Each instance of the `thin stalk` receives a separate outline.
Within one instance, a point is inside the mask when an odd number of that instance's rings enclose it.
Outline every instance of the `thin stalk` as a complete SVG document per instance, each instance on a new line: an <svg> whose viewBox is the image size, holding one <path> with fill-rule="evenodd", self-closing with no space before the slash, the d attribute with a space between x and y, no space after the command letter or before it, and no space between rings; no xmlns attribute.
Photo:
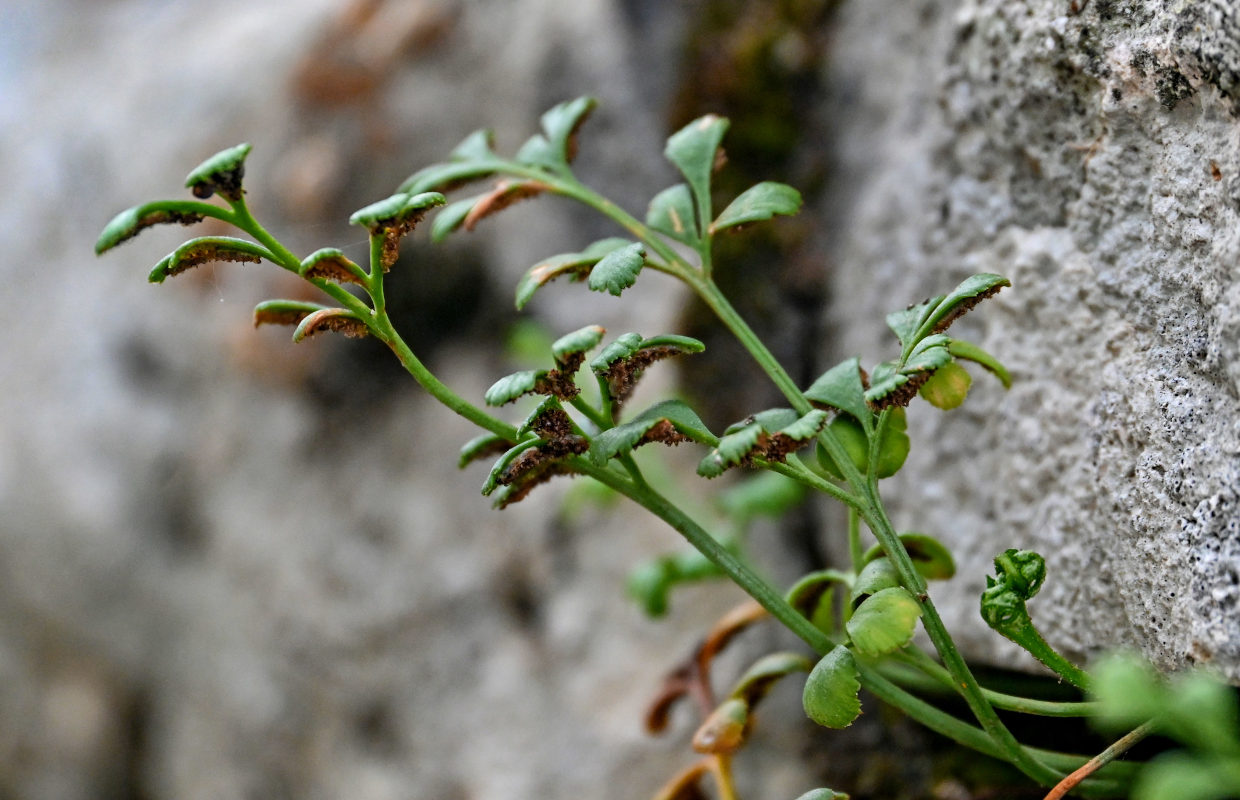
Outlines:
<svg viewBox="0 0 1240 800"><path fill-rule="evenodd" d="M706 531L645 483L628 481L616 473L597 468L579 457L573 462L579 470L632 499L668 523L776 619L820 654L828 653L835 643L796 610L774 589ZM945 713L887 681L872 667L859 663L863 685L881 698L902 709L923 724L973 749L1013 763L1020 768L1031 763L1038 774L1029 776L1044 785L1052 785L1060 780L1062 773L1037 760L1048 755L1040 751L1028 750L1013 740L1020 755L1014 758L1010 748L996 741L991 731L977 728ZM1059 762L1070 761L1070 770L1080 764L1080 759L1065 755Z"/></svg>
<svg viewBox="0 0 1240 800"><path fill-rule="evenodd" d="M957 718L910 694L888 680L873 666L859 660L857 666L864 687L881 700L900 709L921 724L967 747L1000 760L1008 760L1002 749L997 746L986 732ZM1031 753L1047 763L1049 770L1069 771L1077 768L1085 757L1029 747ZM1096 778L1085 788L1100 796L1113 796L1122 794L1131 771L1117 769L1115 779ZM1114 764L1111 768L1127 766L1122 764Z"/></svg>
<svg viewBox="0 0 1240 800"><path fill-rule="evenodd" d="M601 431L609 428L614 427L614 421L602 411L593 407L579 394L570 401L571 405L580 412Z"/></svg>
<svg viewBox="0 0 1240 800"><path fill-rule="evenodd" d="M372 330L379 339L389 346L404 367L419 384L438 401L454 412L482 428L513 442L520 438L515 427L494 417L465 400L436 378L416 356L395 330L388 315L384 312L375 316Z"/></svg>
<svg viewBox="0 0 1240 800"><path fill-rule="evenodd" d="M235 201L228 201L236 217L235 224L240 228L252 236L274 254L279 260L282 267L295 273L299 272L301 260L274 237L253 217L243 196Z"/></svg>
<svg viewBox="0 0 1240 800"><path fill-rule="evenodd" d="M905 586L913 592L922 608L923 622L951 677L988 736L990 746L1039 783L1057 782L1059 775L1029 754L1003 725L961 657L926 592L925 584L888 520L880 498L875 477L861 475L830 431L825 431L819 438L839 467L854 493L848 498L892 559ZM812 409L793 380L725 298L706 273L694 269L651 230L615 204L582 185L574 177L550 178L546 173L507 162L504 169L511 174L539 180L559 194L569 196L611 218L667 261L664 271L687 283L736 337L801 415ZM780 596L709 535L641 481L634 484L609 471L590 468L581 470L627 495L668 522L786 626L821 652L832 644L829 639L790 606ZM412 365L420 366L409 352L407 356L393 343L393 348L417 380L424 382ZM470 419L469 414L449 403L453 409ZM494 432L491 424L478 423Z"/></svg>
<svg viewBox="0 0 1240 800"><path fill-rule="evenodd" d="M731 755L717 754L712 758L712 773L719 792L719 800L739 800L736 790L731 768Z"/></svg>
<svg viewBox="0 0 1240 800"><path fill-rule="evenodd" d="M842 488L824 479L809 469L794 456L789 456L784 463L774 462L761 462L765 467L773 471L795 480L821 492L839 501L849 508L858 510L862 507L859 499Z"/></svg>
<svg viewBox="0 0 1240 800"><path fill-rule="evenodd" d="M277 266L299 275L301 260L273 236L253 217L243 197L236 201L229 201L234 217L231 221L240 229L249 234L270 251L276 258ZM372 312L370 307L339 285L321 278L306 279L307 280L349 310L356 314L364 321L371 320Z"/></svg>
<svg viewBox="0 0 1240 800"><path fill-rule="evenodd" d="M1112 762L1153 731L1153 722L1147 722L1127 734L1084 765L1067 776L1046 795L1044 800L1060 800L1089 776L1104 766Z"/></svg>
<svg viewBox="0 0 1240 800"><path fill-rule="evenodd" d="M1005 753L1006 758L1028 776L1043 784L1051 784L1058 781L1053 771L1031 756L999 718L954 643L926 590L925 580L916 569L886 514L877 490L877 480L871 477L866 494L869 507L863 518L893 562L903 583L914 595L922 610L922 623L959 692L982 727Z"/></svg>
<svg viewBox="0 0 1240 800"><path fill-rule="evenodd" d="M864 554L861 541L860 530L860 515L855 507L850 506L847 510L848 516L847 520L849 549L851 566L854 573L859 572Z"/></svg>
<svg viewBox="0 0 1240 800"><path fill-rule="evenodd" d="M503 170L512 175L541 182L553 192L570 198L597 211L615 222L664 259L665 263L647 262L654 268L685 281L697 271L655 232L615 203L581 183L570 173L558 178L551 178L543 171L506 161L503 164Z"/></svg>
<svg viewBox="0 0 1240 800"><path fill-rule="evenodd" d="M1053 717L1083 717L1095 715L1099 707L1096 702L1068 702L1047 701L1017 696L983 688L982 692L993 706L1000 709L1029 714ZM954 682L949 672L920 649L915 647L909 647L897 655L901 661L914 667L933 681L936 686L949 690L954 689Z"/></svg>
<svg viewBox="0 0 1240 800"><path fill-rule="evenodd" d="M803 415L812 410L812 406L783 367L710 279L694 275L686 279L687 283L750 354L798 413Z"/></svg>
<svg viewBox="0 0 1240 800"><path fill-rule="evenodd" d="M384 246L384 235L370 234L369 239L369 262L370 268L367 289L372 299L376 316L381 315L386 315L386 308L384 288L383 254Z"/></svg>
<svg viewBox="0 0 1240 800"><path fill-rule="evenodd" d="M578 470L637 502L663 520L678 532L743 590L759 603L777 620L821 654L828 652L835 645L828 637L784 600L783 596L714 537L646 483L627 480L616 473L595 466L585 459L577 458L572 462Z"/></svg>

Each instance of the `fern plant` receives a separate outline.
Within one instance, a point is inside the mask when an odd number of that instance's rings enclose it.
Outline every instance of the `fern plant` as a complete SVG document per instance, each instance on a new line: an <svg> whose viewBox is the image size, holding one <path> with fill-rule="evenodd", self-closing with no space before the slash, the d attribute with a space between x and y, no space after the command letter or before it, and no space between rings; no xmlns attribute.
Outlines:
<svg viewBox="0 0 1240 800"><path fill-rule="evenodd" d="M935 607L927 582L952 578L956 567L947 548L926 533L896 530L884 504L879 482L899 471L910 449L905 410L917 396L946 411L962 403L972 380L963 363L981 367L1007 386L1011 377L993 355L949 332L954 321L1010 283L998 274L976 274L943 294L892 312L885 319L894 336L892 357L865 370L858 358L845 359L804 388L796 383L716 286L712 256L715 238L801 210L800 192L779 182L759 182L717 210L712 201L712 177L720 164L728 120L708 114L669 137L664 154L684 179L655 195L641 220L578 180L572 168L579 130L596 106L592 98L577 98L546 111L536 132L511 157L497 153L490 131L470 133L444 160L410 175L393 194L356 212L349 221L367 231L370 257L364 267L332 247L299 258L253 217L243 191L248 144L221 151L191 171L185 183L197 199L147 202L118 214L103 230L95 249L102 254L153 225L217 219L249 237L207 236L190 239L159 262L149 276L156 283L207 261L267 262L299 276L322 292L324 303L272 298L255 306L254 323L291 325L296 343L322 332L374 338L385 344L414 379L438 401L482 430L460 450L459 464L494 458L481 490L500 508L517 503L555 475L593 479L660 518L692 544L694 553L661 558L636 573L631 586L649 612L660 613L677 583L725 575L753 599L719 620L689 663L668 678L647 722L653 731L666 725L669 707L683 697L696 697L705 717L692 742L700 756L653 795L661 800L699 798L710 781L721 798L736 798L730 757L747 739L755 709L775 682L801 676L805 714L827 728L847 728L861 712L861 689L956 742L1011 764L1056 797L1071 791L1082 796L1123 796L1131 790L1139 765L1114 760L1150 730L1185 731L1169 703L1140 705L1136 715L1114 711L1115 671L1094 677L1060 655L1038 634L1026 605L1046 580L1045 562L1033 551L1000 551L980 605L987 624L1034 655L1059 678L1104 699L1061 702L1008 694L983 687L959 651ZM631 391L652 364L701 352L702 342L678 334L611 334L591 324L555 339L544 366L498 378L478 404L460 396L429 371L391 323L384 291L385 274L396 264L402 239L428 214L433 241L471 228L514 202L554 194L582 203L615 223L618 235L543 260L529 269L514 290L518 310L558 278L584 283L587 290L620 296L649 270L682 282L712 310L784 396L785 406L758 410L716 434L685 401L670 398L630 411ZM847 508L848 565L813 571L781 590L751 568L736 530L716 536L654 486L633 453L647 444L701 447L697 475L709 480L739 468L767 474L727 492L734 520L780 510L809 491L827 495ZM1098 716L1132 729L1096 758L1037 748L1018 741L998 711L1058 717ZM763 619L773 619L804 641L802 651L765 654L718 699L710 682L712 660L740 630ZM1235 747L1222 747L1205 755L1211 767L1193 797L1224 797L1239 785ZM932 702L944 692L959 696L973 718L954 717ZM539 400L528 413L508 420L493 412L531 394ZM1160 762L1156 788L1192 763ZM1222 715L1214 734L1237 741L1234 714ZM483 182L483 191L449 203L444 193ZM830 789L814 789L800 800L845 797ZM919 625L934 649L927 653L913 638ZM1146 780L1134 797L1162 797Z"/></svg>

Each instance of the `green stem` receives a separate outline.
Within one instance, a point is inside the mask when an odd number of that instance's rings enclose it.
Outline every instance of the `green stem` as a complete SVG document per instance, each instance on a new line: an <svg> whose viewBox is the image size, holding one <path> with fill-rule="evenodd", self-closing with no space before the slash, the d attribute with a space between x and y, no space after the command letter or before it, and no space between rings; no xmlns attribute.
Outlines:
<svg viewBox="0 0 1240 800"><path fill-rule="evenodd" d="M604 412L594 408L579 394L570 401L570 404L579 411L592 423L601 431L610 428L614 426L614 421Z"/></svg>
<svg viewBox="0 0 1240 800"><path fill-rule="evenodd" d="M384 240L384 235L370 234L369 239L369 262L370 268L367 288L373 302L376 317L380 315L386 316L385 304L383 260Z"/></svg>
<svg viewBox="0 0 1240 800"><path fill-rule="evenodd" d="M395 330L388 315L384 312L376 315L371 328L373 333L391 349L404 367L419 384L437 400L454 412L482 428L513 442L518 441L517 428L494 417L465 400L436 378L416 356Z"/></svg>
<svg viewBox="0 0 1240 800"><path fill-rule="evenodd" d="M857 664L862 682L866 689L881 700L900 709L921 724L969 748L998 759L1008 760L1005 753L986 732L957 718L906 692L881 675L876 667L859 660ZM1052 785L1060 780L1062 773L1075 769L1081 765L1086 757L1031 748L1029 752L1048 765L1047 769L1058 777L1045 781L1045 785ZM1113 796L1122 794L1133 766L1116 763L1112 767L1130 767L1126 770L1114 770L1115 778L1109 780L1097 779L1085 788L1101 796Z"/></svg>
<svg viewBox="0 0 1240 800"><path fill-rule="evenodd" d="M747 325L711 279L694 274L686 279L687 283L749 353L799 414L803 415L812 410L812 406L772 353L766 347L754 331Z"/></svg>
<svg viewBox="0 0 1240 800"><path fill-rule="evenodd" d="M235 223L237 227L248 233L277 257L279 266L295 273L299 273L301 260L274 237L253 217L243 196L236 201L228 200L236 218Z"/></svg>
<svg viewBox="0 0 1240 800"><path fill-rule="evenodd" d="M828 653L835 644L831 639L791 606L783 597L710 534L645 483L626 480L616 473L596 467L579 457L573 461L577 469L633 500L664 520L781 623L820 654ZM1025 766L1032 764L1030 777L1045 785L1054 785L1063 775L1040 761L1013 739L1017 754L995 739L993 732L976 728L952 717L890 683L872 668L862 667L862 681L867 688L928 726L965 745L1015 764L1025 772ZM1077 758L1068 769L1080 764Z"/></svg>
<svg viewBox="0 0 1240 800"><path fill-rule="evenodd" d="M1003 693L983 688L982 692L993 706L1000 709L1035 715L1054 717L1083 717L1095 715L1100 707L1094 702L1064 702L1037 700ZM913 666L932 679L937 686L950 690L954 689L954 684L951 674L927 654L915 647L909 647L899 654L900 660Z"/></svg>
<svg viewBox="0 0 1240 800"><path fill-rule="evenodd" d="M1085 690L1089 688L1090 679L1087 673L1068 660L1046 642L1034 625L1026 612L1024 623L994 629L1028 652L1060 677L1080 689Z"/></svg>
<svg viewBox="0 0 1240 800"><path fill-rule="evenodd" d="M954 643L926 590L925 580L917 570L887 516L878 494L876 479L871 478L866 490L867 512L863 512L863 518L895 566L903 584L913 593L922 610L922 623L952 679L955 686L984 730L1005 753L1008 760L1032 778L1043 784L1052 784L1059 779L1046 766L1029 755L999 718Z"/></svg>
<svg viewBox="0 0 1240 800"><path fill-rule="evenodd" d="M856 508L851 506L847 510L848 538L850 559L852 571L856 573L860 571L864 554L861 541L860 530L860 517Z"/></svg>
<svg viewBox="0 0 1240 800"><path fill-rule="evenodd" d="M828 429L819 438L860 500L859 513L894 564L902 582L917 599L922 609L923 624L958 689L983 728L1010 761L1029 776L1042 783L1052 783L1058 779L1053 772L1028 754L1002 722L983 694L979 685L956 648L927 593L925 581L915 567L886 514L877 489L877 480L872 474L867 478L858 471L838 440ZM811 407L787 373L712 282L707 279L696 278L689 283L744 346L799 413L807 413Z"/></svg>
<svg viewBox="0 0 1240 800"><path fill-rule="evenodd" d="M273 236L253 217L243 197L236 201L229 201L234 217L233 224L254 238L275 256L277 265L295 274L300 274L301 260ZM344 307L356 314L370 326L372 319L372 309L341 286L330 281L320 278L314 278L307 281L331 297Z"/></svg>
<svg viewBox="0 0 1240 800"><path fill-rule="evenodd" d="M821 492L839 501L851 509L861 509L861 502L854 496L835 484L824 479L809 469L794 456L789 455L784 463L763 461L760 464L773 471L795 480Z"/></svg>
<svg viewBox="0 0 1240 800"><path fill-rule="evenodd" d="M585 459L577 458L572 462L578 470L633 500L665 521L744 591L756 600L775 618L818 652L824 654L835 645L829 637L787 603L781 594L772 587L714 537L646 483L626 480L616 473L595 466Z"/></svg>
<svg viewBox="0 0 1240 800"><path fill-rule="evenodd" d="M514 162L504 161L502 168L507 174L540 182L551 191L579 202L597 211L615 222L664 259L665 264L649 263L652 267L685 281L697 271L688 263L655 232L612 201L581 183L571 173L557 178L541 170L521 165Z"/></svg>

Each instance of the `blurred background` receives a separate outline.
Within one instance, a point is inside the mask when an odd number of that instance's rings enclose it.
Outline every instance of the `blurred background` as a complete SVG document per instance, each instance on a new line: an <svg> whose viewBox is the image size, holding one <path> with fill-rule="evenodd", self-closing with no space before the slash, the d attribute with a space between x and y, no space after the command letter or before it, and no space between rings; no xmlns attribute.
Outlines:
<svg viewBox="0 0 1240 800"><path fill-rule="evenodd" d="M158 288L145 283L146 270L191 231L161 227L96 260L95 234L118 210L148 199L184 197L183 174L212 152L248 140L247 194L258 218L299 253L333 245L362 260L366 238L345 220L479 127L494 128L500 149L515 150L549 105L586 93L601 101L581 140L580 175L635 212L675 177L661 157L663 137L708 110L733 117L725 192L774 177L813 193L825 178L819 100L832 10L826 0L769 3L539 0L219 0L9 0L0 7L0 208L5 308L0 356L0 766L0 799L83 798L494 798L645 797L690 760L688 713L662 741L642 733L644 707L709 622L742 597L723 585L685 589L666 620L648 621L623 592L627 572L649 556L682 549L675 535L633 510L580 503L566 481L501 514L477 493L485 468L456 472L455 451L475 431L427 399L381 346L322 338L294 347L286 330L252 329L249 310L264 297L310 295L279 270L213 264ZM493 379L529 361L527 343L598 321L612 330L700 335L715 356L692 366L707 422L719 428L770 399L763 381L723 394L731 351L675 285L651 275L619 303L576 286L553 286L518 317L510 300L518 276L536 260L615 233L593 215L554 200L535 200L437 248L414 236L388 286L406 340L460 392L477 400ZM812 224L795 221L747 238L747 268L724 273L756 323L803 377L815 375L824 268ZM769 568L786 579L820 556L811 510L770 536ZM790 797L814 786L796 747L749 780ZM663 365L649 379L667 388L676 369ZM800 736L799 711L784 732Z"/></svg>

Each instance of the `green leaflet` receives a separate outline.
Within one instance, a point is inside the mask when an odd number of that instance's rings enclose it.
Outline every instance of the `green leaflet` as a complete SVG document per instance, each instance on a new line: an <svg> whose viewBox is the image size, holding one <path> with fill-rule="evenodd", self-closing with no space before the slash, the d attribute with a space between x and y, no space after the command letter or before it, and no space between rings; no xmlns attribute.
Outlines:
<svg viewBox="0 0 1240 800"><path fill-rule="evenodd" d="M490 158L473 161L431 165L416 172L398 186L398 193L415 194L430 191L448 192L463 185L488 178L501 169L503 163Z"/></svg>
<svg viewBox="0 0 1240 800"><path fill-rule="evenodd" d="M368 278L366 272L358 265L346 257L343 252L335 248L321 248L303 259L299 267L299 275L308 278L319 278L340 283L350 283L365 286Z"/></svg>
<svg viewBox="0 0 1240 800"><path fill-rule="evenodd" d="M645 247L638 243L632 243L608 252L594 265L589 274L587 285L591 290L601 292L605 291L618 297L623 291L633 285L645 262Z"/></svg>
<svg viewBox="0 0 1240 800"><path fill-rule="evenodd" d="M605 329L598 325L589 325L561 337L552 344L551 349L553 357L558 366L563 367L574 361L580 366L580 358L587 352L598 346L605 334Z"/></svg>
<svg viewBox="0 0 1240 800"><path fill-rule="evenodd" d="M793 424L798 418L797 412L790 408L772 408L755 413L745 419L728 426L724 431L725 435L750 426L756 423L764 433L773 433L785 426Z"/></svg>
<svg viewBox="0 0 1240 800"><path fill-rule="evenodd" d="M430 234L432 242L440 243L448 237L451 233L460 228L469 214L477 203L485 195L476 195L469 198L455 201L447 205L437 213L431 224Z"/></svg>
<svg viewBox="0 0 1240 800"><path fill-rule="evenodd" d="M594 242L580 252L559 254L546 259L528 270L519 283L516 290L516 308L521 311L538 289L557 278L566 275L578 279L582 278L603 257L620 248L633 244L627 239L612 237Z"/></svg>
<svg viewBox="0 0 1240 800"><path fill-rule="evenodd" d="M800 193L794 188L785 184L767 181L752 186L732 201L729 205L710 226L710 234L769 219L776 215L794 215L800 211L802 200Z"/></svg>
<svg viewBox="0 0 1240 800"><path fill-rule="evenodd" d="M850 800L849 795L842 793L836 792L828 788L820 788L809 791L795 799L798 800Z"/></svg>
<svg viewBox="0 0 1240 800"><path fill-rule="evenodd" d="M1011 285L1009 280L996 274L980 273L965 279L935 307L934 311L929 316L927 322L932 333L940 333L948 328L952 323L982 300L994 295L1003 288Z"/></svg>
<svg viewBox="0 0 1240 800"><path fill-rule="evenodd" d="M205 199L218 192L227 199L234 202L240 200L242 193L242 180L244 176L244 162L251 149L251 144L244 143L216 153L201 163L188 174L185 184L199 199Z"/></svg>
<svg viewBox="0 0 1240 800"><path fill-rule="evenodd" d="M422 216L432 208L446 204L446 199L440 192L421 192L416 194L398 193L366 206L353 213L348 220L350 224L367 228L372 234L385 230L399 228L411 229Z"/></svg>
<svg viewBox="0 0 1240 800"><path fill-rule="evenodd" d="M699 118L668 138L664 152L665 156L676 166L685 177L694 196L703 221L710 218L710 191L711 175L715 167L717 151L729 125L728 120L712 114Z"/></svg>
<svg viewBox="0 0 1240 800"><path fill-rule="evenodd" d="M1010 281L998 275L989 273L979 273L963 280L949 295L940 295L906 309L888 314L887 323L905 347L923 336L944 331L957 319L981 301L993 295L1006 286L1011 286Z"/></svg>
<svg viewBox="0 0 1240 800"><path fill-rule="evenodd" d="M905 409L896 406L891 412L879 446L877 463L875 467L875 475L881 479L892 476L903 466L910 449L910 439L905 431L907 427ZM832 420L828 427L840 442L858 470L863 473L867 472L869 452L868 440L862 425L851 417L841 415ZM830 476L842 481L843 475L827 451L820 445L816 451L819 464Z"/></svg>
<svg viewBox="0 0 1240 800"><path fill-rule="evenodd" d="M209 216L224 219L229 219L229 212L216 206L195 201L155 201L130 208L117 214L102 230L95 244L95 253L100 255L155 225L175 223L185 225L194 224Z"/></svg>
<svg viewBox="0 0 1240 800"><path fill-rule="evenodd" d="M747 460L764 434L762 427L756 423L751 423L721 437L715 449L700 461L697 472L700 476L710 478L717 477L729 468L741 464Z"/></svg>
<svg viewBox="0 0 1240 800"><path fill-rule="evenodd" d="M879 590L862 601L846 624L847 631L854 646L860 654L870 656L879 656L899 649L911 641L921 609L914 597L904 587L892 587Z"/></svg>
<svg viewBox="0 0 1240 800"><path fill-rule="evenodd" d="M865 397L865 390L861 376L861 368L859 359L854 357L834 366L818 378L804 393L806 398L816 405L823 405L849 413L860 423L871 416Z"/></svg>
<svg viewBox="0 0 1240 800"><path fill-rule="evenodd" d="M522 370L499 379L487 390L484 396L484 402L490 406L500 406L514 401L525 394L533 392L540 378L544 377L546 372L542 370Z"/></svg>
<svg viewBox="0 0 1240 800"><path fill-rule="evenodd" d="M852 653L844 646L837 646L821 659L811 670L803 691L803 707L808 717L815 722L826 727L838 729L848 727L862 713L858 696L860 685L856 664Z"/></svg>
<svg viewBox="0 0 1240 800"><path fill-rule="evenodd" d="M168 277L173 276L193 267L215 261L227 261L259 263L263 258L277 264L275 257L265 248L252 242L234 237L215 236L193 238L183 244L159 262L148 275L148 280L153 283L161 283Z"/></svg>
<svg viewBox="0 0 1240 800"><path fill-rule="evenodd" d="M526 451L543 444L542 440L535 438L519 442L504 453L493 465L484 483L481 493L485 496L489 496L499 487L501 478L510 465Z"/></svg>
<svg viewBox="0 0 1240 800"><path fill-rule="evenodd" d="M943 410L955 409L963 403L971 386L972 378L966 370L954 362L948 362L934 372L918 389L918 394L933 406Z"/></svg>
<svg viewBox="0 0 1240 800"><path fill-rule="evenodd" d="M705 348L701 342L690 337L667 334L644 339L637 333L625 333L605 347L590 363L590 367L600 381L600 387L611 396L613 401L623 402L629 395L646 368L659 361L670 357L701 352Z"/></svg>
<svg viewBox="0 0 1240 800"><path fill-rule="evenodd" d="M643 443L643 439L662 422L666 422L679 434L697 442L709 445L717 444L719 440L711 434L695 412L680 400L667 400L650 407L639 414L630 421L601 432L591 442L590 457L596 465L601 465L613 457L627 453ZM667 441L662 437L648 441Z"/></svg>
<svg viewBox="0 0 1240 800"><path fill-rule="evenodd" d="M633 356L637 351L643 340L640 334L630 332L621 335L606 346L589 364L591 370L597 374L602 374L609 370L615 363Z"/></svg>
<svg viewBox="0 0 1240 800"><path fill-rule="evenodd" d="M558 171L565 171L575 156L575 136L580 127L593 111L597 104L592 97L581 97L556 105L541 116L542 133L533 135L519 150L515 157L519 163L548 168Z"/></svg>
<svg viewBox="0 0 1240 800"><path fill-rule="evenodd" d="M513 442L496 434L490 433L483 433L467 441L461 448L458 458L458 468L462 469L474 461L493 455L501 454L513 446Z"/></svg>
<svg viewBox="0 0 1240 800"><path fill-rule="evenodd" d="M899 538L919 572L929 580L946 580L954 576L956 569L954 559L948 549L936 539L928 535L915 532L904 532L899 534ZM867 563L883 555L881 546L876 544L864 553L863 563Z"/></svg>
<svg viewBox="0 0 1240 800"><path fill-rule="evenodd" d="M900 586L900 580L894 564L886 557L881 557L868 562L860 571L853 582L850 593L850 602L855 605L866 598L883 590Z"/></svg>
<svg viewBox="0 0 1240 800"><path fill-rule="evenodd" d="M554 145L541 133L536 133L531 136L518 150L513 159L521 164L555 170L563 168L564 162L559 156Z"/></svg>
<svg viewBox="0 0 1240 800"><path fill-rule="evenodd" d="M873 407L882 408L907 405L916 394L917 390L940 368L951 362L952 357L946 346L951 339L941 334L936 334L919 341L910 354L903 366L894 366L881 370L876 368L870 389L865 392L866 401Z"/></svg>
<svg viewBox="0 0 1240 800"><path fill-rule="evenodd" d="M903 346L909 344L917 332L925 323L938 304L944 299L946 295L939 295L925 301L888 314L885 320L888 326L896 335Z"/></svg>
<svg viewBox="0 0 1240 800"><path fill-rule="evenodd" d="M1001 383L1006 390L1011 388L1011 377L1006 368L991 354L974 344L958 339L952 339L948 345L948 350L955 358L971 361L978 364L993 374Z"/></svg>
<svg viewBox="0 0 1240 800"><path fill-rule="evenodd" d="M687 184L680 183L661 191L650 202L646 217L646 224L653 229L681 242L693 246L701 239L691 192Z"/></svg>
<svg viewBox="0 0 1240 800"><path fill-rule="evenodd" d="M328 307L315 303L283 299L274 299L260 302L253 311L254 327L264 324L297 325L307 316Z"/></svg>
<svg viewBox="0 0 1240 800"><path fill-rule="evenodd" d="M816 437L825 425L828 418L828 413L820 409L814 409L781 429L777 433L796 443L805 442Z"/></svg>
<svg viewBox="0 0 1240 800"><path fill-rule="evenodd" d="M521 438L532 432L536 432L539 422L551 412L558 412L564 420L563 409L558 397L553 396L547 396L529 413L524 421L518 426L517 437ZM540 438L549 438L540 433Z"/></svg>
<svg viewBox="0 0 1240 800"><path fill-rule="evenodd" d="M698 474L708 478L716 477L731 467L746 465L754 458L782 461L787 455L816 437L826 422L827 412L816 408L800 418L793 409L777 408L760 412L747 419L729 426L716 448L699 463Z"/></svg>
<svg viewBox="0 0 1240 800"><path fill-rule="evenodd" d="M493 132L488 129L480 129L471 133L456 146L450 153L450 160L456 162L462 162L479 161L495 157L493 150L494 142Z"/></svg>
<svg viewBox="0 0 1240 800"><path fill-rule="evenodd" d="M834 616L834 591L837 584L846 588L850 587L853 577L850 573L829 569L809 573L801 578L786 594L786 600L817 627L826 632L834 631L836 622Z"/></svg>
<svg viewBox="0 0 1240 800"><path fill-rule="evenodd" d="M730 697L744 700L751 708L761 701L779 679L794 673L811 671L813 664L810 660L800 654L788 652L777 652L765 655L752 664L738 680L729 694Z"/></svg>

